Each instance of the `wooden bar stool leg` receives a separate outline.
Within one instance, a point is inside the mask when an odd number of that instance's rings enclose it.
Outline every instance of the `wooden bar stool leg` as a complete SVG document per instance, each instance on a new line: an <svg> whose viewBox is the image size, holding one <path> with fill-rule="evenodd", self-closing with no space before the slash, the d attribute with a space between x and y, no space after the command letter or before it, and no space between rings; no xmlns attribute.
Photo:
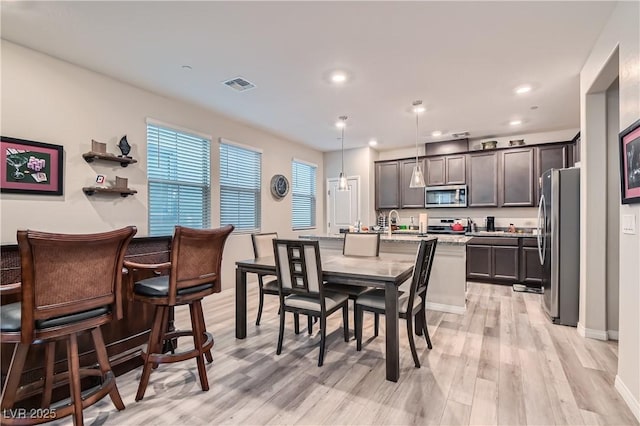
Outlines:
<svg viewBox="0 0 640 426"><path fill-rule="evenodd" d="M206 369L204 362L203 352L202 348L203 344L203 334L202 325L200 320L197 306L200 301L195 301L189 305L193 334L194 346L198 351L196 358L202 391L208 391L209 387Z"/></svg>
<svg viewBox="0 0 640 426"><path fill-rule="evenodd" d="M48 408L51 404L52 393L53 385L54 367L55 349L55 341L51 341L45 345L45 357L44 364L45 372L44 383L43 396L41 406L43 408Z"/></svg>
<svg viewBox="0 0 640 426"><path fill-rule="evenodd" d="M202 303L201 301L197 301L197 311L201 325L204 342L206 341L206 324L204 318L203 310L202 307ZM208 363L212 363L213 361L211 350L212 349L210 349L205 352L204 353L206 359Z"/></svg>
<svg viewBox="0 0 640 426"><path fill-rule="evenodd" d="M67 354L68 360L69 380L70 394L74 408L73 417L73 421L74 425L79 426L83 425L83 411L81 394L80 373L79 357L78 353L77 334L71 333L67 342Z"/></svg>
<svg viewBox="0 0 640 426"><path fill-rule="evenodd" d="M169 341L165 347L165 336L169 330L170 310L169 306L159 306L155 309L160 309L162 313L161 326L157 341L155 343L154 347L150 353L164 353L169 347L173 348L173 344ZM153 369L157 369L159 365L158 363L154 362L152 366ZM174 349L170 349L172 353L176 353Z"/></svg>
<svg viewBox="0 0 640 426"><path fill-rule="evenodd" d="M100 369L104 378L111 370L106 349L100 327L96 327L91 331L93 340ZM119 410L124 410L125 406L123 402L114 378L112 384L112 388L109 395L115 407Z"/></svg>
<svg viewBox="0 0 640 426"><path fill-rule="evenodd" d="M15 346L11 362L9 367L8 374L2 394L1 399L1 409L8 409L12 408L15 402L22 372L30 345L29 344L17 343Z"/></svg>
<svg viewBox="0 0 640 426"><path fill-rule="evenodd" d="M162 333L162 328L163 326L162 321L164 312L161 306L157 306L154 313L154 321L152 326L148 344L147 347L146 352L143 356L144 362L143 370L135 400L139 401L143 399L146 388L149 382L150 375L153 362L151 362L150 357L156 349L158 339L158 335Z"/></svg>

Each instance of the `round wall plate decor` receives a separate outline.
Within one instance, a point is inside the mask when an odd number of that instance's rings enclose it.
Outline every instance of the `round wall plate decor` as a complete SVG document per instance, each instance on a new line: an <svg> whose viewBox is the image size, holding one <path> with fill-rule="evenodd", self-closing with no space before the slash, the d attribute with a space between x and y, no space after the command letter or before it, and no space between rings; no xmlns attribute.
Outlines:
<svg viewBox="0 0 640 426"><path fill-rule="evenodd" d="M280 174L277 174L272 177L270 186L271 192L274 197L279 199L284 198L287 194L289 190L289 183L286 177Z"/></svg>

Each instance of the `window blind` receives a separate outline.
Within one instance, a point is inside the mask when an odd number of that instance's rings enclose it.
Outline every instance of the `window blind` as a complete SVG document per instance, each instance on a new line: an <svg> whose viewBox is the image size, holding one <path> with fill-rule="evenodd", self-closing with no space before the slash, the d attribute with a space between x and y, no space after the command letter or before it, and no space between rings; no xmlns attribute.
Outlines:
<svg viewBox="0 0 640 426"><path fill-rule="evenodd" d="M149 236L173 235L175 225L179 225L201 229L210 227L210 140L197 136L152 124L147 124L147 170L149 191Z"/></svg>
<svg viewBox="0 0 640 426"><path fill-rule="evenodd" d="M306 163L293 160L292 163L292 226L294 230L301 229L315 228L316 224L316 175L317 167Z"/></svg>
<svg viewBox="0 0 640 426"><path fill-rule="evenodd" d="M253 150L226 143L220 143L220 224L234 224L236 232L259 232L261 224L261 153Z"/></svg>

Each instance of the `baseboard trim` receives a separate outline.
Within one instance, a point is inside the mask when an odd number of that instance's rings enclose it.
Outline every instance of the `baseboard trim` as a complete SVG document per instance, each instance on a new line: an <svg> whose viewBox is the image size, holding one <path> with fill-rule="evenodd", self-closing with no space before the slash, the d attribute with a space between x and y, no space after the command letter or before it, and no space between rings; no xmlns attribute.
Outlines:
<svg viewBox="0 0 640 426"><path fill-rule="evenodd" d="M607 332L609 340L613 340L618 341L619 339L619 337L618 330L608 330Z"/></svg>
<svg viewBox="0 0 640 426"><path fill-rule="evenodd" d="M578 322L577 327L577 331L579 335L583 337L606 341L610 338L607 331L591 329L585 328L582 323Z"/></svg>
<svg viewBox="0 0 640 426"><path fill-rule="evenodd" d="M619 393L638 421L640 422L640 401L636 400L630 391L619 376L616 374L614 385L616 389Z"/></svg>
<svg viewBox="0 0 640 426"><path fill-rule="evenodd" d="M459 306L443 304L430 302L427 302L426 307L430 310L439 311L443 312L456 314L463 315L466 313L466 306Z"/></svg>

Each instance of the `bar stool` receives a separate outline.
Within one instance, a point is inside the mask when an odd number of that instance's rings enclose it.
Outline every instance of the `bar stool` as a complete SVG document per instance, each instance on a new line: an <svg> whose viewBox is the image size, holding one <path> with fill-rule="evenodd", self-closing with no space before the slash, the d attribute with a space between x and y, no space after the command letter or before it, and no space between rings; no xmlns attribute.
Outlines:
<svg viewBox="0 0 640 426"><path fill-rule="evenodd" d="M155 305L154 319L147 347L142 353L144 365L135 401L143 399L150 378L151 370L162 363L173 363L195 358L202 390L206 392L209 388L203 356L212 363L211 349L214 343L212 335L206 331L201 301L204 297L221 291L220 273L224 243L235 227L229 225L216 229L193 229L176 225L172 243L171 261L163 264L141 264L127 261L123 264L129 271L130 283L133 299ZM168 331L169 309L179 305L189 305L192 329L183 331ZM164 343L185 336L193 336L194 349L184 352L163 353ZM168 272L168 275L162 275L137 281L134 278L136 271L150 271L159 273Z"/></svg>
<svg viewBox="0 0 640 426"><path fill-rule="evenodd" d="M114 376L110 366L100 326L113 320L122 318L121 286L124 255L136 228L131 226L119 230L94 234L61 234L18 230L17 237L21 259L21 301L3 306L0 312L0 336L3 342L16 344L1 399L2 424L37 424L72 415L74 424L83 425L83 409L97 402L108 394L118 410L125 408L117 388ZM37 344L45 344L44 377L35 383L21 384L21 378L30 346ZM37 418L12 418L10 409L33 390L42 391L42 412L48 415ZM90 330L99 367L80 368L78 349L78 334ZM68 372L54 374L55 343L59 340L66 340ZM52 390L61 380L68 380L70 391L70 402L59 406L51 406ZM102 384L82 394L80 380L87 376L101 377Z"/></svg>

